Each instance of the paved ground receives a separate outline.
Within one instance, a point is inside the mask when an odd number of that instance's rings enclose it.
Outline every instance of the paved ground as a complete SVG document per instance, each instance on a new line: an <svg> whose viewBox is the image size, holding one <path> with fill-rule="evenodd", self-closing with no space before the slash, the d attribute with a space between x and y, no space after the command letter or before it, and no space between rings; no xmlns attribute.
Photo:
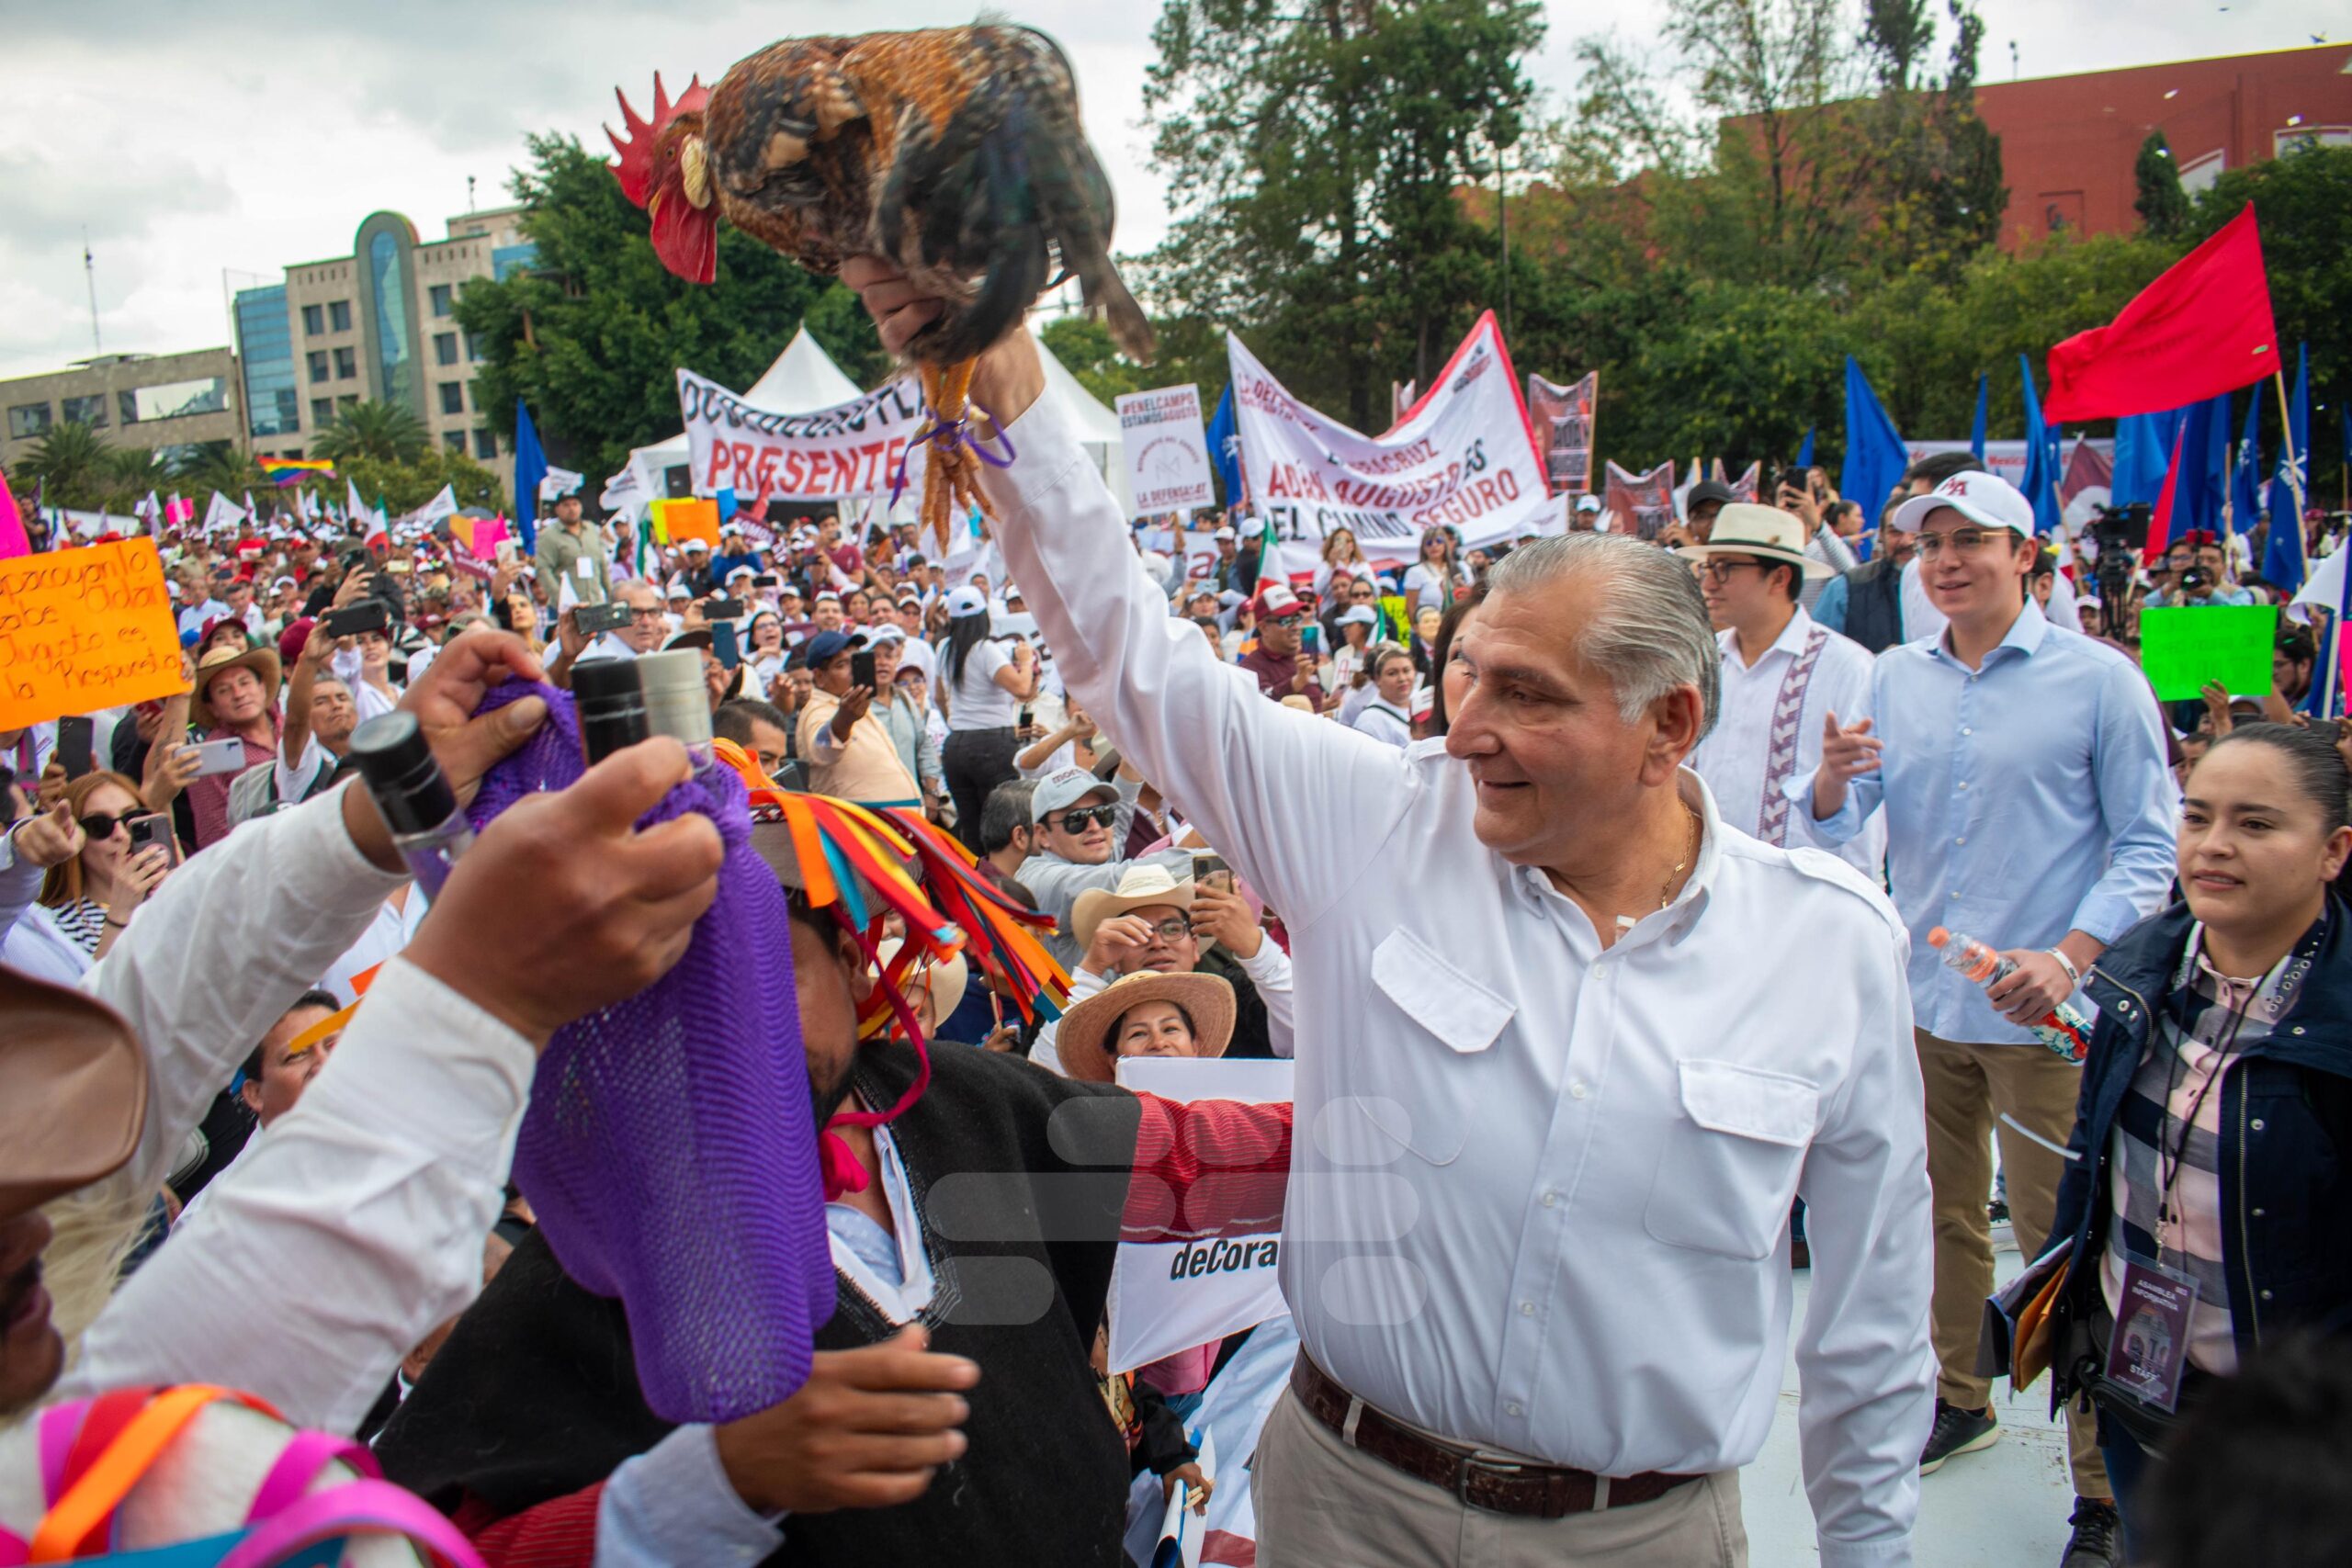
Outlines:
<svg viewBox="0 0 2352 1568"><path fill-rule="evenodd" d="M2056 1568L2067 1537L2073 1498L2063 1429L2047 1419L2047 1383L2012 1398L2005 1379L1995 1382L1995 1399L2004 1433L1993 1449L1956 1459L1923 1481L1922 1507L1917 1537L1917 1568ZM1761 1456L1742 1475L1743 1511L1749 1538L1751 1568L1799 1568L1818 1562L1811 1511L1803 1489L1796 1423L1797 1377L1792 1355L1784 1368L1781 1413ZM2007 1280L2020 1265L2014 1249L1996 1253L1997 1277ZM1809 1280L1800 1274L1792 1324L1803 1322Z"/></svg>

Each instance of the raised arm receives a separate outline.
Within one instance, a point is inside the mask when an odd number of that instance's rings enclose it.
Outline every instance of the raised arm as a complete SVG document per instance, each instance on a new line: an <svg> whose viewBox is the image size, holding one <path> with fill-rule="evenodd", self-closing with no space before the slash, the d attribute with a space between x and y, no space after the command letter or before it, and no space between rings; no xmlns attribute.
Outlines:
<svg viewBox="0 0 2352 1568"><path fill-rule="evenodd" d="M1131 546L1117 503L1089 460L1063 408L1046 399L1035 343L1019 332L985 355L973 388L977 400L1008 418L1016 457L1009 468L986 471L982 482L1001 518L996 539L1057 655L1069 691L1136 765L1296 926L1307 924L1353 881L1337 871L1364 864L1396 829L1416 788L1414 773L1398 751L1261 698L1252 677L1215 659L1196 628L1173 615Z"/></svg>

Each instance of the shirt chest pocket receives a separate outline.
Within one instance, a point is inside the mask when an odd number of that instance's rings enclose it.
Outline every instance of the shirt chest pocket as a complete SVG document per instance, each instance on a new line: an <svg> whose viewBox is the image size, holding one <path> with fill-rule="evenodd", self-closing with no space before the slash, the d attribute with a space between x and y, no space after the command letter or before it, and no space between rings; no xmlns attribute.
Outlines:
<svg viewBox="0 0 2352 1568"><path fill-rule="evenodd" d="M1487 1077L1478 1058L1489 1050L1516 1012L1515 1005L1444 959L1417 935L1400 927L1374 948L1369 970L1375 986L1394 1011L1405 1015L1385 1032L1399 1036L1387 1049L1395 1054L1368 1074L1352 1110L1386 1138L1436 1165L1457 1158L1466 1139L1470 1106L1476 1104Z"/></svg>
<svg viewBox="0 0 2352 1568"><path fill-rule="evenodd" d="M1803 1078L1726 1062L1686 1061L1679 1064L1679 1114L1668 1128L1646 1207L1644 1223L1650 1235L1666 1243L1749 1259L1762 1259L1773 1250L1787 1223L1805 1154L1818 1120L1819 1089Z"/></svg>

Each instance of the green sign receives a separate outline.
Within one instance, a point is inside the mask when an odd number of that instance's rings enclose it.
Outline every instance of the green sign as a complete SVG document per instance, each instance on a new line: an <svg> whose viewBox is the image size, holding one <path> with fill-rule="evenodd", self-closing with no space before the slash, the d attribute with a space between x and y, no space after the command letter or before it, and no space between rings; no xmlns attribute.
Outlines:
<svg viewBox="0 0 2352 1568"><path fill-rule="evenodd" d="M2278 611L2275 605L2213 605L2145 608L2140 617L2141 664L2161 701L2196 700L2207 683L2218 682L2233 696L2263 697L2273 689L2272 658Z"/></svg>

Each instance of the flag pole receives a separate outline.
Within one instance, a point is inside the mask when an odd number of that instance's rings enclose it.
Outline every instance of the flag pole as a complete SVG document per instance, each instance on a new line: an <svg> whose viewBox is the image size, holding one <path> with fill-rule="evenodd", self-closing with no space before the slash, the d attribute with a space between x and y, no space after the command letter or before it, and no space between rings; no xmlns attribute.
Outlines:
<svg viewBox="0 0 2352 1568"><path fill-rule="evenodd" d="M2293 445L2291 414L2281 365L2274 369L2274 381L2282 417L2282 444L2285 449L2287 479L2296 509L2295 525L2301 529L2305 502L2300 470ZM2307 560L2306 578L2310 574Z"/></svg>

